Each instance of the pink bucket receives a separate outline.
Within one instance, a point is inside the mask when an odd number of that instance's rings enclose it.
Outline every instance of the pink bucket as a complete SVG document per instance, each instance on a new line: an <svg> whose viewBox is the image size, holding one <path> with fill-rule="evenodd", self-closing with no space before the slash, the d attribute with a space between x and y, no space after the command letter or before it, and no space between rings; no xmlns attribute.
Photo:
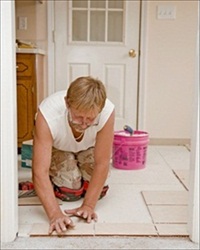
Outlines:
<svg viewBox="0 0 200 250"><path fill-rule="evenodd" d="M126 131L122 130L123 131L117 131L114 133L113 152L113 166L118 169L129 170L136 170L145 168L147 152L147 150L149 139L148 133L143 131L137 131L136 129L132 135Z"/></svg>

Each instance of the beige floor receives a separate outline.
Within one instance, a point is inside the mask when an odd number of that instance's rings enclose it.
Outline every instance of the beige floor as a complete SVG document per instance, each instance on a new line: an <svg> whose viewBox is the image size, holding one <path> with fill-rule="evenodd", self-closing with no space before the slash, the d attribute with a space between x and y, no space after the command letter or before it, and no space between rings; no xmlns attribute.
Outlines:
<svg viewBox="0 0 200 250"><path fill-rule="evenodd" d="M69 236L79 236L83 235L88 236L182 236L188 236L187 228L188 190L189 165L190 155L190 151L185 146L153 146L148 146L147 163L145 169L135 170L121 170L111 167L111 174L109 179L110 185L108 195L98 202L96 209L98 216L98 222L89 224L74 218L74 221L76 225L75 229L71 230L66 233ZM42 206L38 204L37 200L33 201L38 205L24 205L21 197L19 200L19 237L40 236L47 236L48 228L48 221ZM31 170L27 168L22 168L19 159L19 181L31 179ZM78 207L82 201L80 200L76 202L60 202L61 209Z"/></svg>

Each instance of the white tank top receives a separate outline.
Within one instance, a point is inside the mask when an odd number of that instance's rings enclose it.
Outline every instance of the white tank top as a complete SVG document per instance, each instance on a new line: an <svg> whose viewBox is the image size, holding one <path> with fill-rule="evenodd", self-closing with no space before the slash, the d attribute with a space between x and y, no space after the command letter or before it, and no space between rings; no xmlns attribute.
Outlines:
<svg viewBox="0 0 200 250"><path fill-rule="evenodd" d="M55 93L43 100L41 104L39 105L39 109L44 117L49 127L51 134L53 138L53 147L54 147L60 150L73 152L76 153L82 150L86 150L90 147L95 147L96 136L97 132L101 130L107 121L114 109L114 105L111 101L107 99L104 107L100 114L99 122L97 126L92 126L86 129L83 137L81 141L77 142L74 137L68 122L68 111L65 102L64 98L66 95L66 91L60 91Z"/></svg>

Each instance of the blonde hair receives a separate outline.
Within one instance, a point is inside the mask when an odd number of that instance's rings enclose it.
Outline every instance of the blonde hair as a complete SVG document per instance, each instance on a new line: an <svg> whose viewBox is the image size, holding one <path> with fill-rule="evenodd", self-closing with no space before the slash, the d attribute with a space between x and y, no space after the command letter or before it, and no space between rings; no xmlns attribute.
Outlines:
<svg viewBox="0 0 200 250"><path fill-rule="evenodd" d="M85 77L80 77L73 81L70 85L67 91L66 100L66 101L69 106L69 107L73 107L78 110L84 111L88 111L94 109L98 109L99 113L102 110L105 104L106 98L106 90L104 85L100 80L92 78L93 77L87 76Z"/></svg>

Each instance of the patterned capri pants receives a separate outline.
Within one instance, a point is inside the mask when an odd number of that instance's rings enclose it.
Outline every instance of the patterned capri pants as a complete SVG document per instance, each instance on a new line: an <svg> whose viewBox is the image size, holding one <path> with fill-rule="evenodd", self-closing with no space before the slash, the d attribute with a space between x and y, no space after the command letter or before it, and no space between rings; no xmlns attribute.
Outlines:
<svg viewBox="0 0 200 250"><path fill-rule="evenodd" d="M75 153L63 151L53 148L52 151L52 156L50 169L49 173L52 184L53 184L55 196L60 199L64 201L75 201L83 197L87 190L88 185L90 181L94 166L94 147L89 148L89 149ZM105 185L100 195L99 199L105 196L109 187Z"/></svg>

